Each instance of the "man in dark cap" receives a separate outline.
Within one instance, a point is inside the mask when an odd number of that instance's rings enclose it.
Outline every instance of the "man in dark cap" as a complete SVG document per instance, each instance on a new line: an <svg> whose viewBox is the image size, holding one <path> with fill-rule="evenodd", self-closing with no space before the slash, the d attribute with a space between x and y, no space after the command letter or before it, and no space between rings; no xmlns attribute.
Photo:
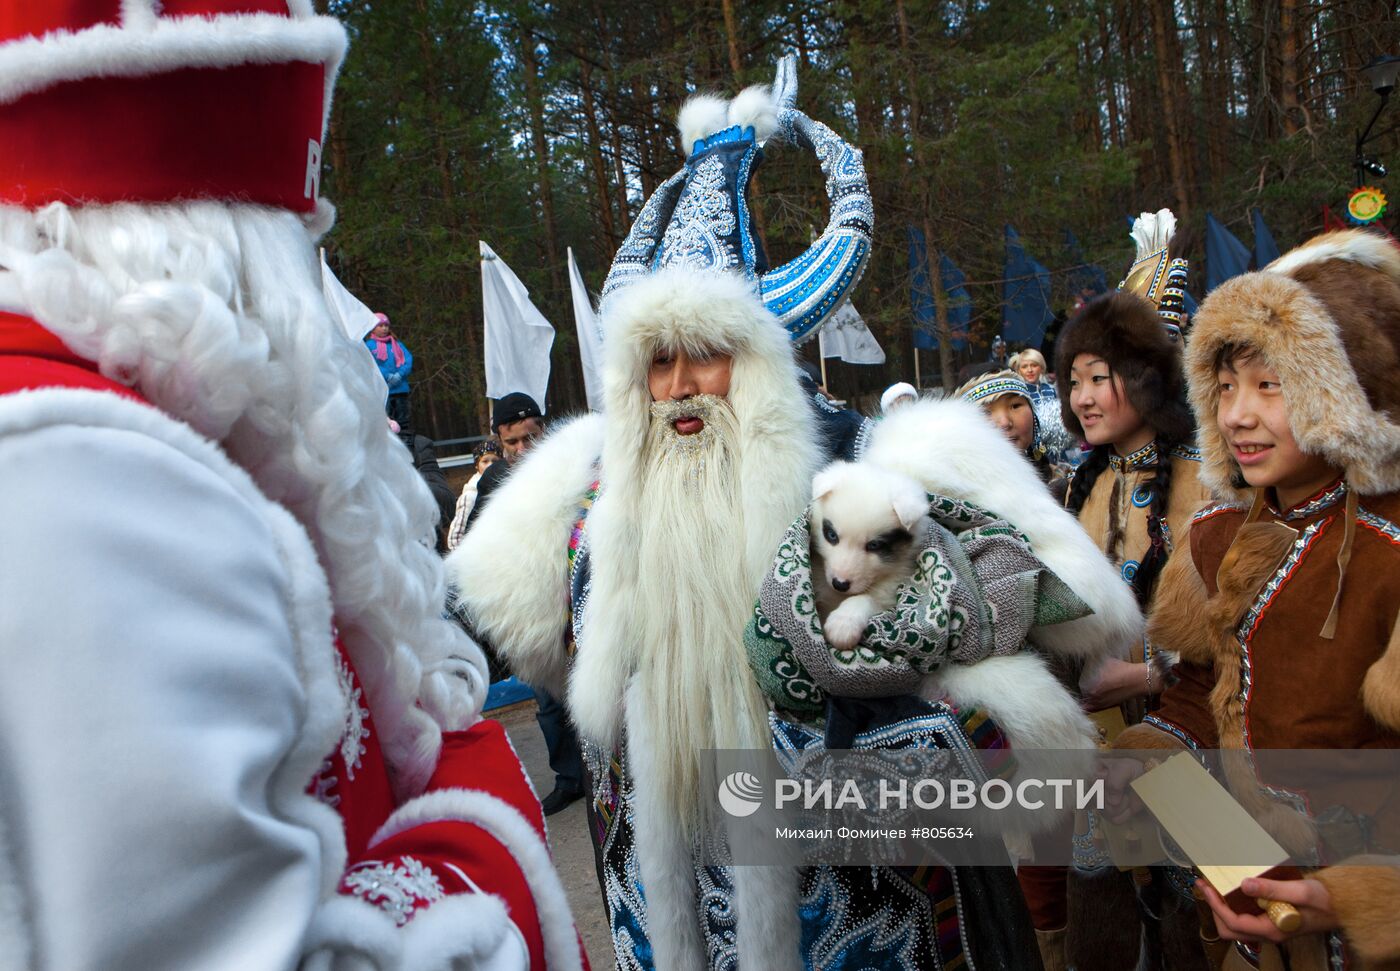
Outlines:
<svg viewBox="0 0 1400 971"><path fill-rule="evenodd" d="M500 440L503 462L494 463L482 475L477 487L477 500L466 523L468 530L489 500L491 494L505 479L516 461L526 453L543 432L543 414L539 406L528 394L513 392L495 401L492 413L492 431Z"/></svg>
<svg viewBox="0 0 1400 971"><path fill-rule="evenodd" d="M514 392L497 400L492 410L492 430L500 440L503 461L492 464L482 475L477 487L477 499L467 522L468 531L490 498L493 491L505 481L513 467L543 433L543 414L537 403L527 394ZM543 689L534 688L538 708L537 719L545 738L551 768L556 774L554 789L541 800L545 815L552 815L581 798L583 791L581 755L578 741L562 703Z"/></svg>

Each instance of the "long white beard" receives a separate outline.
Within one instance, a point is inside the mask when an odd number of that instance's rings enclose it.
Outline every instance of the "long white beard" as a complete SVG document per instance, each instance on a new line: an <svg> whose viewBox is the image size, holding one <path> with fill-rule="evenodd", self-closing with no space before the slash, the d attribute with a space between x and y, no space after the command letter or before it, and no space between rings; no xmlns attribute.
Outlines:
<svg viewBox="0 0 1400 971"><path fill-rule="evenodd" d="M708 826L700 786L702 761L710 749L758 748L767 744L766 709L746 659L742 636L758 591L745 559L745 505L738 468L739 428L729 403L718 397L700 396L681 402L661 402L654 405L644 448L644 481L637 515L637 659L636 678L647 700L641 718L646 727L655 778L640 781L662 797L685 833L692 836ZM696 435L678 436L671 423L682 414L702 416L706 427Z"/></svg>

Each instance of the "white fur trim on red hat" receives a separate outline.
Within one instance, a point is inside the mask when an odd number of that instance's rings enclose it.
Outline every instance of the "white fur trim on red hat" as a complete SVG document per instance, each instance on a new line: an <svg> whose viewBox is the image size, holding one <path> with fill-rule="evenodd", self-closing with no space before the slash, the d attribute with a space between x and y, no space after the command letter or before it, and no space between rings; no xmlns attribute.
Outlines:
<svg viewBox="0 0 1400 971"><path fill-rule="evenodd" d="M288 0L288 16L264 13L174 17L157 15L154 0L123 0L120 25L98 24L78 31L62 30L0 43L0 105L66 82L101 77L143 77L191 67L225 68L246 64L304 62L326 66L323 120L328 117L334 81L348 44L343 26L333 18L314 16L307 0Z"/></svg>

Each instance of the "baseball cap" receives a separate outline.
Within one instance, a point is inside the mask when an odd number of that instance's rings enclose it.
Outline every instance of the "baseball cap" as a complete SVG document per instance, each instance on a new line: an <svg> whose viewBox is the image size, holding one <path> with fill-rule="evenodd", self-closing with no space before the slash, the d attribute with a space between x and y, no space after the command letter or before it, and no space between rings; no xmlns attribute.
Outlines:
<svg viewBox="0 0 1400 971"><path fill-rule="evenodd" d="M519 392L513 392L497 400L492 410L491 429L495 433L501 425L529 418L542 418L543 414L536 402L529 395Z"/></svg>

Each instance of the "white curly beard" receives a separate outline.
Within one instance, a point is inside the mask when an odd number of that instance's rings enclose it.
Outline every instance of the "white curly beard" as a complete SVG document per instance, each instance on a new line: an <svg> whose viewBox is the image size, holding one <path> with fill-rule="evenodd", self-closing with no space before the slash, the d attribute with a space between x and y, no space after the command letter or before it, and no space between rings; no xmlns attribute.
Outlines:
<svg viewBox="0 0 1400 971"><path fill-rule="evenodd" d="M383 384L368 353L333 321L321 291L311 228L294 214L261 207L202 201L156 206L126 205L76 207L54 204L35 212L0 205L0 304L29 313L109 377L134 387L163 411L218 442L271 499L284 505L305 527L329 576L337 626L365 688L401 794L422 789L435 762L442 718L456 728L475 719L486 689L486 665L479 648L440 615L446 588L440 562L427 541L438 512L406 450L389 433L383 410ZM455 689L470 680L468 696Z"/></svg>

